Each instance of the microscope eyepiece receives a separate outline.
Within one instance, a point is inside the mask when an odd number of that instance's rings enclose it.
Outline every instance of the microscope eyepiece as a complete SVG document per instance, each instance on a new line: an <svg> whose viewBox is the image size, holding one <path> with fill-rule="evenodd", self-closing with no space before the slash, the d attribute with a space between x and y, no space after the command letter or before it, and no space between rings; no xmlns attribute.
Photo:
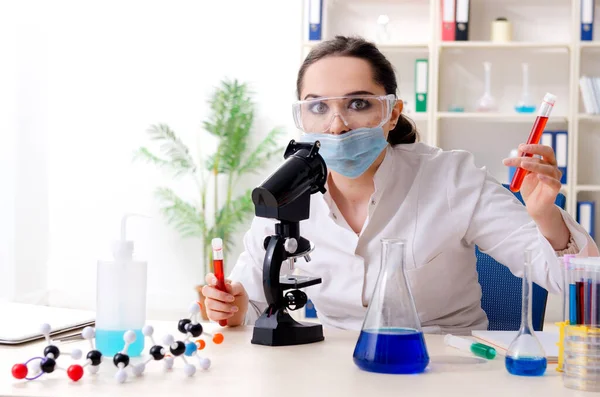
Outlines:
<svg viewBox="0 0 600 397"><path fill-rule="evenodd" d="M308 219L310 208L310 195L319 192L324 193L327 176L327 170L324 160L318 153L320 145L318 141L314 143L302 143L291 140L284 154L285 162L258 187L253 190L252 199L255 206L255 216L276 219L283 221L296 222Z"/></svg>

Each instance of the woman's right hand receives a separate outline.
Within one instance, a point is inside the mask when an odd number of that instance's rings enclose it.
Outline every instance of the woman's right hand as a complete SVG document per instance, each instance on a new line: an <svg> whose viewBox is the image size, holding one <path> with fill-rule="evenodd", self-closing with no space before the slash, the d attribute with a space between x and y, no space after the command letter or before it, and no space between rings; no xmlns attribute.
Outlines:
<svg viewBox="0 0 600 397"><path fill-rule="evenodd" d="M225 280L226 292L216 289L217 280L213 273L206 274L206 285L203 287L202 292L205 298L205 305L208 318L213 321L227 320L227 326L236 326L243 323L248 309L249 298L242 284L238 282L232 282L229 280Z"/></svg>

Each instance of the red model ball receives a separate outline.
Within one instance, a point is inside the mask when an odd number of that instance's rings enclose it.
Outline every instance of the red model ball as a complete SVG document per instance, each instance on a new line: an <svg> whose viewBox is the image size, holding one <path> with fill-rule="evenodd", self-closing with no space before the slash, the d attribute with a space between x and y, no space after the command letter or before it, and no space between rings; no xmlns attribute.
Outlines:
<svg viewBox="0 0 600 397"><path fill-rule="evenodd" d="M17 379L23 379L27 376L28 372L28 367L24 364L15 364L12 368L12 375Z"/></svg>
<svg viewBox="0 0 600 397"><path fill-rule="evenodd" d="M75 364L68 367L67 374L71 380L76 381L77 381L82 378L84 372L82 366L80 365Z"/></svg>

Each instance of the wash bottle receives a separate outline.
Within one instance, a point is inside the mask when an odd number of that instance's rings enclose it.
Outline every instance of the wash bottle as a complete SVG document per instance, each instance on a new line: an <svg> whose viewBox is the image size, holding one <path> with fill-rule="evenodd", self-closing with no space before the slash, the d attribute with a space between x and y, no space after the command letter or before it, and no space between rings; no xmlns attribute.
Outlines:
<svg viewBox="0 0 600 397"><path fill-rule="evenodd" d="M124 345L123 334L129 330L135 331L136 339L129 347L128 354L133 357L140 356L144 348L144 337L142 333L146 318L147 266L147 262L133 259L134 243L126 239L126 233L127 219L135 214L125 214L121 221L121 239L113 242L112 248L113 260L105 261L99 260L97 264L96 318L95 327L96 348L105 356L112 356L122 350Z"/></svg>

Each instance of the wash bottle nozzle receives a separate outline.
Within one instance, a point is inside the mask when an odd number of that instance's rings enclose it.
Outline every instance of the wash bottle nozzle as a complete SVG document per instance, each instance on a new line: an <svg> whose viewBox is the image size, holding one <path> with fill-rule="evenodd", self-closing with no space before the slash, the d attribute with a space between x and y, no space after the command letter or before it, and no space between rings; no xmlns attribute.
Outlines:
<svg viewBox="0 0 600 397"><path fill-rule="evenodd" d="M134 241L128 241L126 237L127 235L126 231L128 218L133 217L139 217L150 218L149 216L141 214L131 213L127 213L122 216L121 220L120 233L120 240L114 240L112 250L114 258L125 259L130 259L133 257L134 247Z"/></svg>

